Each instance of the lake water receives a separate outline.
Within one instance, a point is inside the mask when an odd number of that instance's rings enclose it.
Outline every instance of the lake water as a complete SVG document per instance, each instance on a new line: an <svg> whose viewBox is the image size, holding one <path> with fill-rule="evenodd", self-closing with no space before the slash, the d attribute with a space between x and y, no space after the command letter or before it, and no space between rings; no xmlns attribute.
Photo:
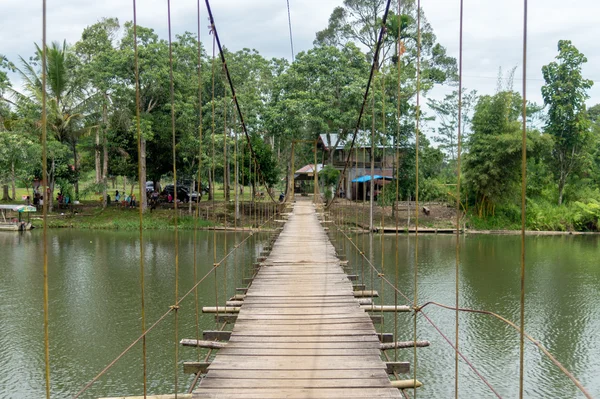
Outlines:
<svg viewBox="0 0 600 399"><path fill-rule="evenodd" d="M112 360L140 334L139 243L137 232L63 230L49 231L50 344L52 395L57 398L70 398ZM593 396L600 397L600 236L560 236L556 237L527 237L527 332L540 341L587 387ZM0 398L35 398L44 396L42 231L35 230L24 234L1 232L0 241ZM460 302L463 307L494 311L517 322L519 313L519 237L501 236L461 236ZM504 397L516 397L518 390L518 333L486 315L461 315L461 351ZM147 325L156 320L174 303L174 234L170 232L145 232L145 252ZM433 300L448 304L454 304L455 241L453 236L440 235L419 237L419 303ZM424 384L419 393L421 398L451 397L454 391L454 352L421 316L418 320L418 338L431 341L431 347L418 350L418 377ZM174 388L174 319L172 315L148 335L148 393L172 393ZM565 376L531 344L526 343L526 398L583 397ZM87 398L142 394L141 346L137 346L83 396ZM202 232L198 234L198 277L204 276L213 265L213 245L217 247L217 260L247 235L241 234ZM352 238L380 264L383 253L386 277L394 280L396 271L396 237L359 235ZM227 263L227 281L229 296L266 240L266 235L255 234L243 245L240 252ZM398 241L398 288L412 298L415 249L415 237L401 235ZM180 296L193 286L193 232L180 232ZM495 395L461 362L459 382L462 398L491 398ZM182 304L179 314L179 338L196 338L194 295ZM454 338L454 312L428 306L424 311L450 338ZM198 294L200 306L215 306L215 283L212 274L201 284ZM400 314L398 339L413 339L412 317ZM192 348L179 348L179 362L198 360L198 351ZM351 247L347 245L346 252L358 275L363 263ZM211 315L200 315L200 330L218 329ZM179 365L179 392L187 391L192 378L182 373ZM219 270L219 302L223 303L225 267ZM393 291L385 286L383 290L384 304L394 304ZM386 314L385 332L394 332L393 314ZM401 350L398 359L412 361L412 350ZM365 283L369 286L372 278L364 265ZM375 276L375 290L382 291Z"/></svg>

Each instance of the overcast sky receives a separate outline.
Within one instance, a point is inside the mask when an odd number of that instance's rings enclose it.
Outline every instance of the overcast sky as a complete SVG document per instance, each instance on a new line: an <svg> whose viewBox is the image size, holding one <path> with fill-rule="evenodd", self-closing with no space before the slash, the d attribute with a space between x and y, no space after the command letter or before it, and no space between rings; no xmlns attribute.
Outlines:
<svg viewBox="0 0 600 399"><path fill-rule="evenodd" d="M464 86L469 89L475 89L481 94L494 94L499 67L506 71L518 66L515 76L514 89L521 91L523 0L465 0L464 73ZM528 98L541 104L540 88L543 83L541 67L554 59L557 53L557 42L561 39L568 39L589 58L584 70L584 76L599 83L590 92L589 106L600 102L600 73L595 70L600 64L600 50L597 39L600 29L597 23L597 17L600 6L596 0L529 0ZM286 0L213 0L211 4L222 44L234 51L245 47L257 49L264 57L284 57L291 59L287 20ZM78 40L83 29L103 17L118 17L122 23L133 18L131 0L48 0L48 41L67 39L71 44ZM33 54L33 42L41 42L41 0L0 0L0 54L4 54L15 62L19 54L26 58ZM290 0L295 52L310 50L316 32L326 27L331 11L344 0ZM458 57L459 0L422 0L422 7L440 42L452 56ZM167 0L138 0L138 24L153 28L165 39L167 30ZM188 31L196 32L196 0L173 0L172 5L173 33ZM202 30L203 40L208 42L208 22L203 4ZM435 97L441 97L445 91L438 89L431 94Z"/></svg>

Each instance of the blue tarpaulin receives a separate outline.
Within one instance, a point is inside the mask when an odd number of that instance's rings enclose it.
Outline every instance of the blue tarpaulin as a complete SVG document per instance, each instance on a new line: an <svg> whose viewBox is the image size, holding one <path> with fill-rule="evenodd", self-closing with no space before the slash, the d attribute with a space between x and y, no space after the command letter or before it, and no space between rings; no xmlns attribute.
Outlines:
<svg viewBox="0 0 600 399"><path fill-rule="evenodd" d="M363 175L365 176L360 176L352 180L352 182L357 183L362 183L367 182L371 180L371 175ZM375 180L381 179L383 177L379 175L374 175L373 178Z"/></svg>
<svg viewBox="0 0 600 399"><path fill-rule="evenodd" d="M365 176L360 176L352 180L353 183L362 183L367 182L371 180L371 176L369 175L363 175ZM373 178L375 180L393 180L393 177L388 176L374 175Z"/></svg>

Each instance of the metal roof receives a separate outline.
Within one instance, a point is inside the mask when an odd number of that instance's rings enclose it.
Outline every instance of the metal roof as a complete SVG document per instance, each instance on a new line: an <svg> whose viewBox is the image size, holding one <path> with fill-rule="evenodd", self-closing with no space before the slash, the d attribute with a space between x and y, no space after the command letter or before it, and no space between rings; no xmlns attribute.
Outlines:
<svg viewBox="0 0 600 399"><path fill-rule="evenodd" d="M310 174L314 173L314 164L310 164L306 165L296 171L295 170L295 174ZM317 173L319 173L323 168L323 164L317 164Z"/></svg>
<svg viewBox="0 0 600 399"><path fill-rule="evenodd" d="M319 139L325 148L328 152L337 142L336 150L344 149L350 146L354 132L349 132L346 137L338 140L339 134L335 133L323 133L319 135ZM371 133L367 131L359 130L355 142L354 148L362 149L371 147ZM375 138L377 143L376 148L392 148L394 144L394 140L392 139L389 144L383 144L380 136ZM377 136L379 136L378 132Z"/></svg>

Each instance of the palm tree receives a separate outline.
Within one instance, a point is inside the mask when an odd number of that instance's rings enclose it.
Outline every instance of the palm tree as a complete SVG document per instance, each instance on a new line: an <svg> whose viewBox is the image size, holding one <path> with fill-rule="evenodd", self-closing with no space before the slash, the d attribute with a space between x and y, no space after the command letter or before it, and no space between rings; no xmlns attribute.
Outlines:
<svg viewBox="0 0 600 399"><path fill-rule="evenodd" d="M84 114L89 104L91 98L84 93L83 86L76 78L74 66L75 58L69 56L69 49L65 41L61 46L58 42L53 42L47 49L46 53L47 69L47 119L48 127L57 141L70 147L73 157L73 170L75 178L75 199L78 199L79 192L78 177L78 156L77 147L79 140L89 129L84 129L83 124ZM22 67L16 68L22 77L27 95L11 90L17 99L41 108L42 86L41 71L37 66L36 60L28 62L20 56ZM37 60L41 60L43 56L43 50L36 44ZM49 176L49 184L52 191L54 184L54 176Z"/></svg>

